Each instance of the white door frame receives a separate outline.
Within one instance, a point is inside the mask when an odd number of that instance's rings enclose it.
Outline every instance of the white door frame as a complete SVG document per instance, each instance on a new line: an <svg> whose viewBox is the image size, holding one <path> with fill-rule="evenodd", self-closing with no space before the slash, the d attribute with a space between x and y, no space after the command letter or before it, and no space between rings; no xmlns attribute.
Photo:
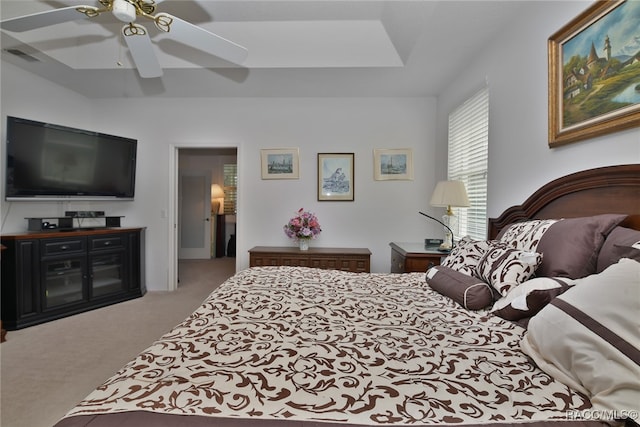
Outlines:
<svg viewBox="0 0 640 427"><path fill-rule="evenodd" d="M238 144L205 142L199 143L188 143L175 143L169 145L169 186L167 235L168 235L169 258L167 280L168 278L167 289L171 291L177 290L178 280L178 216L179 202L178 198L179 184L179 150L188 148L203 149L230 148L235 148L239 160L239 149Z"/></svg>

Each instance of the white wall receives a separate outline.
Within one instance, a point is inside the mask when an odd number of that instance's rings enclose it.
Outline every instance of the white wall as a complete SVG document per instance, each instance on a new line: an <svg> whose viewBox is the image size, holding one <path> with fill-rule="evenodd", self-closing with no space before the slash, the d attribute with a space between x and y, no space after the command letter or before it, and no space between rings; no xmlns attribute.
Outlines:
<svg viewBox="0 0 640 427"><path fill-rule="evenodd" d="M62 203L48 203L33 202L26 204L9 203L4 201L4 174L5 166L6 119L7 115L54 123L63 123L73 127L90 128L94 126L91 110L91 102L84 97L73 93L62 87L53 85L38 76L19 70L15 66L2 62L2 84L0 89L2 114L0 123L2 143L0 147L1 159L1 171L0 180L2 191L1 207L2 233L26 229L26 222L23 217L36 216L35 212L45 212L49 215L63 215L65 210L72 210Z"/></svg>
<svg viewBox="0 0 640 427"><path fill-rule="evenodd" d="M427 203L436 181L446 175L447 116L449 111L480 88L488 80L490 87L490 139L489 216L495 216L508 206L522 202L524 197L551 179L582 169L613 164L640 162L640 129L634 129L549 150L547 143L547 65L546 42L549 36L587 7L591 1L543 2L527 2L521 19L472 59L437 101L433 98L354 99L348 98L133 99L88 100L3 62L2 67L2 120L8 114L138 138L137 196L134 202L66 204L2 203L2 233L26 229L25 217L37 213L56 215L68 210L95 209L125 216L124 226L147 226L147 277L149 290L169 289L167 270L169 263L170 223L168 225L170 152L172 146L238 147L239 199L237 247L237 269L248 266L247 250L256 245L290 245L281 228L300 206L317 213L324 231L314 245L364 247L372 249L372 271L389 271L389 241L416 241L441 234L440 227L425 220L416 211L442 214ZM355 152L355 202L317 202L317 152ZM373 181L373 148L409 147L414 149L415 181ZM260 180L260 148L300 147L300 180Z"/></svg>
<svg viewBox="0 0 640 427"><path fill-rule="evenodd" d="M481 52L468 65L438 99L437 138L439 148L437 156L446 160L447 118L449 112L484 85L487 80L490 92L489 164L489 189L488 216L497 216L507 207L523 202L524 198L550 180L577 171L602 166L640 162L640 128L633 129L552 149L547 146L547 38L593 3L591 2L573 1L553 2L532 1L527 3L523 19L513 23L502 35ZM441 167L438 172L446 176L446 167Z"/></svg>
<svg viewBox="0 0 640 427"><path fill-rule="evenodd" d="M248 248L259 245L292 245L281 228L300 207L316 212L324 231L312 245L328 247L368 247L372 252L372 271L390 271L390 241L419 241L425 237L440 235L440 227L425 221L418 210L441 214L438 210L428 206L428 199L435 184L435 98L367 99L298 98L184 99L123 99L87 100L3 63L2 114L31 118L131 137L138 139L137 187L135 202L74 202L39 204L38 214L56 215L67 210L93 209L106 211L109 215L124 215L123 226L147 226L147 287L151 290L169 289L168 278L170 227L168 222L170 183L170 153L173 146L196 147L238 147L238 199L237 269L248 267ZM319 152L355 152L355 202L317 202L317 156ZM373 181L373 148L413 148L416 178L412 181ZM298 147L300 151L300 180L262 180L260 172L260 148ZM33 202L5 202L2 209L4 225L1 232L23 231L26 227L25 216L32 216ZM55 101L45 102L51 91L55 92Z"/></svg>

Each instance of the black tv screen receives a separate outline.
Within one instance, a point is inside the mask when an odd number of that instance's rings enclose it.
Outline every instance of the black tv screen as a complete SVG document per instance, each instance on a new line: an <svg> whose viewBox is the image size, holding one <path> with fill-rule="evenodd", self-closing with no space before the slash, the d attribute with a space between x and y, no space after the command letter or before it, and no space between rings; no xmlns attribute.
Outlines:
<svg viewBox="0 0 640 427"><path fill-rule="evenodd" d="M130 199L134 198L137 140L95 132L8 116L6 131L7 140L6 159L5 196L7 200L33 198L59 199L78 198L107 198Z"/></svg>

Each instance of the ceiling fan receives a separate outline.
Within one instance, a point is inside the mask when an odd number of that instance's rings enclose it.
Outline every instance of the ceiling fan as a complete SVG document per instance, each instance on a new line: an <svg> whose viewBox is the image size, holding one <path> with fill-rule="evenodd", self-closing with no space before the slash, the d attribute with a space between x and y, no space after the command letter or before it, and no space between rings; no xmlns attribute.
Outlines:
<svg viewBox="0 0 640 427"><path fill-rule="evenodd" d="M159 30L169 33L173 39L216 56L233 63L240 64L247 58L247 49L235 43L179 18L166 13L155 13L157 4L164 0L98 0L101 7L88 6L82 5L65 7L0 21L0 28L14 32L21 32L80 19L93 18L105 12L110 12L119 20L125 23L121 31L141 78L153 78L162 76L162 69L154 52L151 40L145 27L135 22L138 16L152 21Z"/></svg>

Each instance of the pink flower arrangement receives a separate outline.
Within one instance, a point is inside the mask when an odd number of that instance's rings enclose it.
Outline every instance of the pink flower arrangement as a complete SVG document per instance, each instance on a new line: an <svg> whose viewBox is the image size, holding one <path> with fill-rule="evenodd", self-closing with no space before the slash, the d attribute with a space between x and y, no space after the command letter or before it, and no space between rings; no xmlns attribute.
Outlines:
<svg viewBox="0 0 640 427"><path fill-rule="evenodd" d="M306 212L302 207L297 212L296 216L290 219L288 223L284 227L284 232L289 238L296 239L315 239L318 234L322 231L316 215L310 212Z"/></svg>

